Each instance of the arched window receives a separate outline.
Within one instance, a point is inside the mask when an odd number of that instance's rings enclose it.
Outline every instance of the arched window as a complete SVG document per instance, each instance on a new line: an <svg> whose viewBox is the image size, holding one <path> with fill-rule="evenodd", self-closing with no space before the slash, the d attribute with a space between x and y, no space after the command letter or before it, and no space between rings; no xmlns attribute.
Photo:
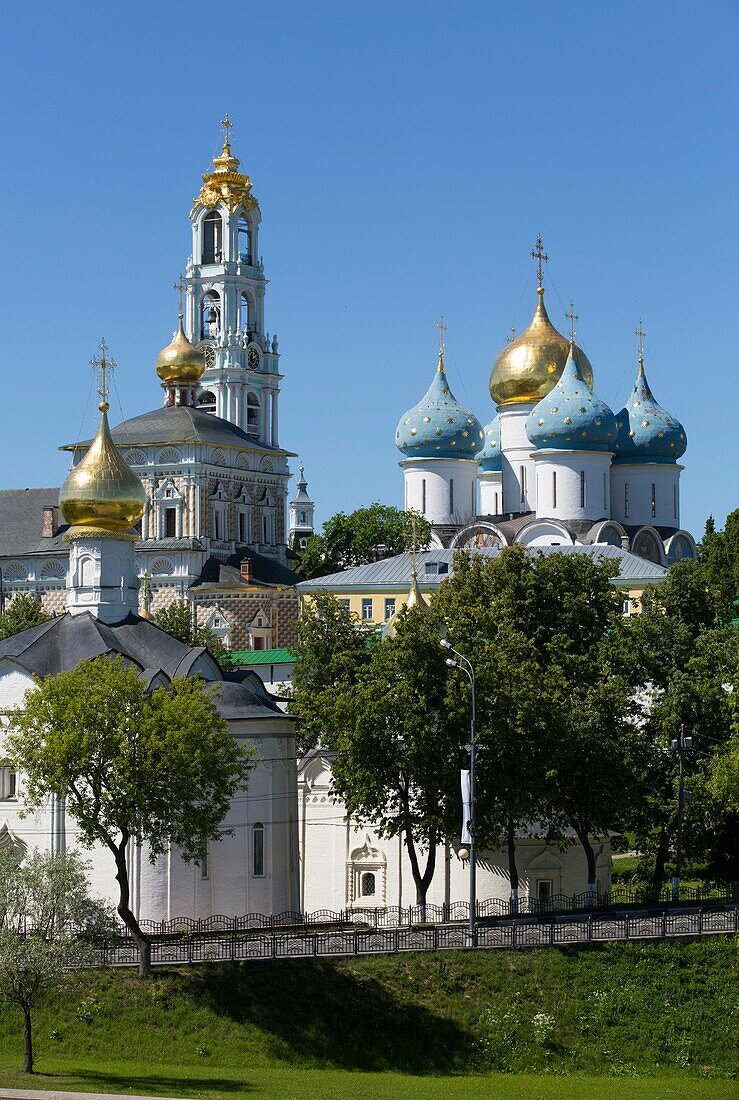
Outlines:
<svg viewBox="0 0 739 1100"><path fill-rule="evenodd" d="M254 824L252 831L252 872L254 877L263 877L265 873L264 846L264 825L259 822Z"/></svg>
<svg viewBox="0 0 739 1100"><path fill-rule="evenodd" d="M239 218L238 227L238 250L239 260L243 263L251 264L251 228L248 220L244 214Z"/></svg>
<svg viewBox="0 0 739 1100"><path fill-rule="evenodd" d="M220 334L221 328L221 307L220 298L217 292L211 291L204 295L201 304L201 339L217 338Z"/></svg>
<svg viewBox="0 0 739 1100"><path fill-rule="evenodd" d="M247 398L247 423L246 428L247 434L258 437L260 434L260 401L258 395L253 392L249 392Z"/></svg>
<svg viewBox="0 0 739 1100"><path fill-rule="evenodd" d="M250 304L248 296L243 292L239 299L239 330L243 333L251 332Z"/></svg>
<svg viewBox="0 0 739 1100"><path fill-rule="evenodd" d="M374 872L364 872L361 876L361 897L373 897L376 892L376 880Z"/></svg>
<svg viewBox="0 0 739 1100"><path fill-rule="evenodd" d="M302 526L306 524L306 512L302 510L299 514L299 522Z"/></svg>
<svg viewBox="0 0 739 1100"><path fill-rule="evenodd" d="M215 394L211 391L205 391L198 396L198 406L205 411L215 413L216 407L216 399Z"/></svg>
<svg viewBox="0 0 739 1100"><path fill-rule="evenodd" d="M202 264L220 263L222 258L222 245L223 223L220 213L214 210L208 213L203 222L203 233Z"/></svg>
<svg viewBox="0 0 739 1100"><path fill-rule="evenodd" d="M17 775L13 766L9 760L5 760L0 763L0 800L15 800L17 792Z"/></svg>

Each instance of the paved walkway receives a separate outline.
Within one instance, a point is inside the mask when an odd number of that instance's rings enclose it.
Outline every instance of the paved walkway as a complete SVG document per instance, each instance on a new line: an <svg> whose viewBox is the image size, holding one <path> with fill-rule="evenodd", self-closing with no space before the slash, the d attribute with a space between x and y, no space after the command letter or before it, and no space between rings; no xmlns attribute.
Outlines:
<svg viewBox="0 0 739 1100"><path fill-rule="evenodd" d="M0 1088L0 1100L182 1100L178 1098L134 1096L130 1094L123 1094L64 1092L53 1090L27 1090L5 1089Z"/></svg>

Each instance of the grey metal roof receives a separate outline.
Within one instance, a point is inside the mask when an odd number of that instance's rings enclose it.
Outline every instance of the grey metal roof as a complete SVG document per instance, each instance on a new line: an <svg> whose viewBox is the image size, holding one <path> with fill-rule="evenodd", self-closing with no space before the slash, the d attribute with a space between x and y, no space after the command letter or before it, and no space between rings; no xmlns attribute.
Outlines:
<svg viewBox="0 0 739 1100"><path fill-rule="evenodd" d="M227 588L232 588L245 584L241 576L240 567L242 561L250 561L252 565L252 583L288 587L294 587L301 578L299 574L274 559L251 550L240 550L227 558L225 562L211 556L205 561L200 575L192 587L220 585Z"/></svg>
<svg viewBox="0 0 739 1100"><path fill-rule="evenodd" d="M201 409L190 406L165 406L129 419L112 429L112 437L117 446L124 447L155 444L204 443L242 449L247 448L277 454L292 455L282 448L268 445L260 442L235 425ZM92 441L87 440L74 444L67 444L59 449L73 451L78 448L87 448Z"/></svg>
<svg viewBox="0 0 739 1100"><path fill-rule="evenodd" d="M300 582L297 586L299 592L304 593L325 589L350 589L355 587L381 590L395 588L406 590L411 583L412 554L406 553L325 576ZM571 545L536 547L529 548L529 553L541 553L546 556L557 553L572 554L584 554L592 558L617 560L619 564L619 574L614 583L620 584L644 582L653 583L664 578L666 569L618 547L596 543L596 545ZM450 574L453 570L454 549L435 549L418 553L416 559L419 586L423 590L436 588L444 576L426 574L426 563L448 562ZM496 548L482 548L471 552L484 557L497 557L501 551Z"/></svg>
<svg viewBox="0 0 739 1100"><path fill-rule="evenodd" d="M59 496L59 487L47 488L10 489L0 490L0 557L19 556L39 550L56 550L62 545L59 537L43 539L41 534L44 507L58 506ZM66 524L60 530L66 530Z"/></svg>

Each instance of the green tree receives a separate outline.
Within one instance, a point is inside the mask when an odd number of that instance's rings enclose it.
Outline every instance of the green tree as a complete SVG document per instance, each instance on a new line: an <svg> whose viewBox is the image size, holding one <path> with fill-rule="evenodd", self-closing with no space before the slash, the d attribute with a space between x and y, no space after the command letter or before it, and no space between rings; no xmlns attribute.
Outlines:
<svg viewBox="0 0 739 1100"><path fill-rule="evenodd" d="M175 601L152 616L152 621L163 630L190 647L205 647L215 659L225 666L229 664L229 652L220 638L208 627L194 623L190 605L185 601Z"/></svg>
<svg viewBox="0 0 739 1100"><path fill-rule="evenodd" d="M292 682L293 710L301 719L297 732L298 753L303 754L319 743L325 730L334 728L333 711L338 693L355 683L359 670L369 663L372 640L361 628L356 618L328 592L318 592L303 612L299 621L297 645L293 647L295 662Z"/></svg>
<svg viewBox="0 0 739 1100"><path fill-rule="evenodd" d="M150 940L142 931L130 907L130 888L126 854L129 841L146 845L152 862L174 845L186 861L204 859L208 842L220 840L225 832L221 826L235 792L246 783L252 764L249 753L229 735L227 724L220 718L209 686L199 678L174 679L170 687L147 691L134 668L108 658L82 662L72 670L49 678L26 694L23 707L11 712L12 731L6 741L8 753L24 777L26 807L33 812L53 793L65 796L67 811L77 823L81 844L106 846L113 855L119 892L118 913L139 947L141 976L150 972Z"/></svg>
<svg viewBox="0 0 739 1100"><path fill-rule="evenodd" d="M449 832L451 816L459 817L459 780L460 744L443 716L446 681L445 655L439 645L439 621L423 608L402 611L395 636L381 641L372 653L369 662L359 669L353 684L347 679L339 688L325 737L336 756L333 765L333 786L353 821L370 823L386 837L403 836L416 888L417 905L425 905L427 891L434 875L437 845Z"/></svg>
<svg viewBox="0 0 739 1100"><path fill-rule="evenodd" d="M20 593L13 598L0 618L0 640L32 627L47 621L52 617L43 611L40 600L34 595L30 593Z"/></svg>
<svg viewBox="0 0 739 1100"><path fill-rule="evenodd" d="M739 508L728 514L723 530L717 530L712 516L708 518L703 539L698 548L700 562L704 568L707 586L711 597L715 614L721 623L726 623L739 616L739 534Z"/></svg>
<svg viewBox="0 0 739 1100"><path fill-rule="evenodd" d="M423 549L429 545L431 529L428 520L417 513L374 502L370 507L358 509L349 514L338 513L324 523L322 533L311 537L300 556L298 571L307 578L323 576L343 569L377 560L378 556L390 556L402 553L410 548Z"/></svg>
<svg viewBox="0 0 739 1100"><path fill-rule="evenodd" d="M65 987L70 979L70 968L89 963L92 942L112 930L112 920L104 907L90 897L85 865L74 852L68 852L54 855L36 852L23 862L18 852L11 850L0 853L0 997L19 1008L23 1018L24 1044L23 1072L32 1073L34 1065L32 1019L34 1010L52 993Z"/></svg>

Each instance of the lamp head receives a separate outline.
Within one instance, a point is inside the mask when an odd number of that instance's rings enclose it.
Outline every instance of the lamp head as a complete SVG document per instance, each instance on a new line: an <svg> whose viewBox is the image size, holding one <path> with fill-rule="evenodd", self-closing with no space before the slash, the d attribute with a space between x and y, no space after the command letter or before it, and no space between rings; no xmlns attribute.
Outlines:
<svg viewBox="0 0 739 1100"><path fill-rule="evenodd" d="M447 658L445 663L448 667L453 668L457 668L458 666L457 662L453 659L451 658Z"/></svg>
<svg viewBox="0 0 739 1100"><path fill-rule="evenodd" d="M460 860L465 861L469 859L470 854L468 848L460 848L458 852L458 856Z"/></svg>
<svg viewBox="0 0 739 1100"><path fill-rule="evenodd" d="M451 644L445 636L440 639L440 646L443 648L448 650L452 648Z"/></svg>

